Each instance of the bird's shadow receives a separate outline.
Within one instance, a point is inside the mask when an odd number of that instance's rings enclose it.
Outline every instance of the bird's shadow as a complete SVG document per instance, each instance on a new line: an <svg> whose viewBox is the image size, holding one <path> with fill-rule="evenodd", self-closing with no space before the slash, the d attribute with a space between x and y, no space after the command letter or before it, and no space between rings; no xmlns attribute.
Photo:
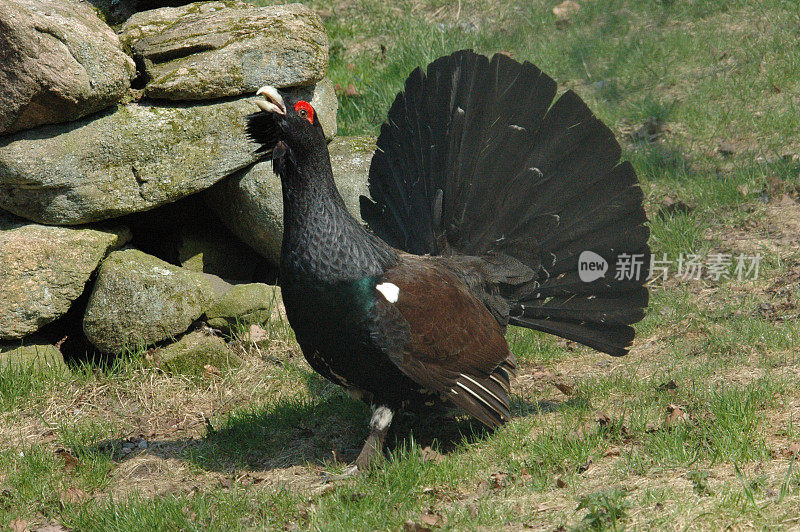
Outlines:
<svg viewBox="0 0 800 532"><path fill-rule="evenodd" d="M205 435L199 438L153 439L146 442L146 446L138 447L135 440L113 439L98 443L92 450L109 454L116 462L128 460L144 452L165 459L178 459L208 471L229 473L242 470L267 471L301 465L308 465L326 468L337 462L353 463L367 435L370 410L365 404L353 400L314 374L306 377L311 399L282 400L264 408L229 413L217 426L207 425ZM443 410L424 413L404 413L396 416L386 443L387 450L406 448L411 442L422 448L429 446L444 454L456 451L461 444L479 441L490 436L493 431L472 418L454 417ZM558 410L560 405L543 402L530 402L515 397L511 405L515 417L525 417Z"/></svg>

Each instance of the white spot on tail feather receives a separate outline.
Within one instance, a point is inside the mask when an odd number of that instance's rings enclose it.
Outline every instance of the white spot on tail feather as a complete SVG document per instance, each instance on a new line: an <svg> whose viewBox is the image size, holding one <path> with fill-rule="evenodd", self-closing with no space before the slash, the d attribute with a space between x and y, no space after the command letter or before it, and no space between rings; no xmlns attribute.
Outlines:
<svg viewBox="0 0 800 532"><path fill-rule="evenodd" d="M399 297L399 287L391 283L381 283L376 286L376 288L385 298L385 299L391 303L396 303Z"/></svg>

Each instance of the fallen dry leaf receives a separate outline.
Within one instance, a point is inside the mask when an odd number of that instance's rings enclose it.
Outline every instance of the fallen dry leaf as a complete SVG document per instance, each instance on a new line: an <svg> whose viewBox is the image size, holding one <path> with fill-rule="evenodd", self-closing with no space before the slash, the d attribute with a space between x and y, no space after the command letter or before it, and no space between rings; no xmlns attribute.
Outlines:
<svg viewBox="0 0 800 532"><path fill-rule="evenodd" d="M15 532L28 532L27 522L21 519L16 519L9 524L10 529Z"/></svg>
<svg viewBox="0 0 800 532"><path fill-rule="evenodd" d="M442 517L439 515L431 512L427 512L420 517L420 520L422 524L432 527L436 526L442 521Z"/></svg>
<svg viewBox="0 0 800 532"><path fill-rule="evenodd" d="M204 372L205 376L209 377L213 375L217 376L221 376L221 371L217 368L214 366L210 364L205 364L203 370L204 368Z"/></svg>
<svg viewBox="0 0 800 532"><path fill-rule="evenodd" d="M345 96L354 97L360 96L360 93L353 84L349 84L345 90L344 91Z"/></svg>
<svg viewBox="0 0 800 532"><path fill-rule="evenodd" d="M64 463L64 466L67 471L71 471L78 467L80 464L79 460L68 451L65 449L57 449L56 454L62 458Z"/></svg>
<svg viewBox="0 0 800 532"><path fill-rule="evenodd" d="M432 529L428 527L414 522L414 521L410 519L404 522L404 532L431 532Z"/></svg>
<svg viewBox="0 0 800 532"><path fill-rule="evenodd" d="M667 405L667 414L666 425L671 427L688 420L688 415L682 407L674 404Z"/></svg>
<svg viewBox="0 0 800 532"><path fill-rule="evenodd" d="M67 504L79 504L84 502L88 500L89 496L86 492L78 488L74 487L71 487L61 492L60 497L62 503Z"/></svg>
<svg viewBox="0 0 800 532"><path fill-rule="evenodd" d="M427 446L422 449L421 454L423 462L431 462L438 463L442 462L445 458L445 456L429 446Z"/></svg>
<svg viewBox="0 0 800 532"><path fill-rule="evenodd" d="M249 338L250 342L255 343L262 341L267 339L267 334L265 330L261 326L257 324L251 324L249 331Z"/></svg>
<svg viewBox="0 0 800 532"><path fill-rule="evenodd" d="M573 0L565 0L565 1L553 7L552 11L558 19L565 20L569 18L575 14L580 10L580 4Z"/></svg>

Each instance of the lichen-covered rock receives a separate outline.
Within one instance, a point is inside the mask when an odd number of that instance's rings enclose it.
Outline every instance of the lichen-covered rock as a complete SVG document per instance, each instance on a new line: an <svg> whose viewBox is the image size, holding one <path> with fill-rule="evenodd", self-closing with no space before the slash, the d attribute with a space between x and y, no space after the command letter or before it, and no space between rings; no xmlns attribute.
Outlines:
<svg viewBox="0 0 800 532"><path fill-rule="evenodd" d="M281 294L280 296L280 287L257 283L235 285L216 300L206 312L206 320L209 325L227 332L239 326L265 322L272 317L280 316Z"/></svg>
<svg viewBox="0 0 800 532"><path fill-rule="evenodd" d="M212 286L203 274L186 270L134 249L112 252L101 264L95 285L89 299L83 321L83 329L90 342L103 352L120 352L131 346L151 345L181 334L210 306L214 299Z"/></svg>
<svg viewBox="0 0 800 532"><path fill-rule="evenodd" d="M148 357L152 364L170 374L178 374L192 376L201 376L209 374L210 366L217 370L240 366L243 361L229 349L223 339L196 331L186 335L177 342L158 349L149 354Z"/></svg>
<svg viewBox="0 0 800 532"><path fill-rule="evenodd" d="M0 113L0 134L31 128L43 124L71 121L111 106L127 93L136 71L134 62L122 51L118 37L96 14L90 5L72 0L3 0L0 4Z"/></svg>
<svg viewBox="0 0 800 532"><path fill-rule="evenodd" d="M37 371L50 370L59 373L67 371L63 356L59 349L52 345L41 343L30 343L26 344L16 343L13 344L7 343L5 344L0 344L0 369L13 368L17 370L25 371L33 369Z"/></svg>
<svg viewBox="0 0 800 532"><path fill-rule="evenodd" d="M286 91L309 102L313 107L324 132L326 139L331 140L337 135L337 119L338 103L333 82L328 78L324 78L312 87L300 87Z"/></svg>
<svg viewBox="0 0 800 532"><path fill-rule="evenodd" d="M235 0L192 3L183 7L157 9L133 14L121 28L121 40L144 65L149 80L145 87L145 95L154 98L177 100L193 100L219 98L253 93L261 86L269 84L280 88L313 84L325 75L328 58L328 39L324 26L316 13L301 4L280 5L261 7Z"/></svg>
<svg viewBox="0 0 800 532"><path fill-rule="evenodd" d="M132 103L118 107L115 112L65 125L50 125L12 135L0 141L0 208L41 223L63 225L80 224L147 210L205 189L226 176L255 162L256 145L249 141L245 131L246 116L257 110L250 97L237 100L199 105L164 106Z"/></svg>
<svg viewBox="0 0 800 532"><path fill-rule="evenodd" d="M282 199L280 179L273 173L271 161L257 164L246 170L222 181L204 193L207 203L233 232L268 260L275 264L279 261L282 236L283 221ZM357 137L343 138L339 137L329 144L335 182L351 213L360 220L359 196L368 194L367 181L372 154L374 150L374 137Z"/></svg>
<svg viewBox="0 0 800 532"><path fill-rule="evenodd" d="M214 297L218 299L231 289L233 285L229 283L220 277L216 275L205 272L201 274L210 282L214 295Z"/></svg>
<svg viewBox="0 0 800 532"><path fill-rule="evenodd" d="M109 250L123 245L131 237L125 228L98 229L86 228L67 228L38 225L0 213L0 301L0 339L23 338L65 314L74 300L82 294L92 273Z"/></svg>

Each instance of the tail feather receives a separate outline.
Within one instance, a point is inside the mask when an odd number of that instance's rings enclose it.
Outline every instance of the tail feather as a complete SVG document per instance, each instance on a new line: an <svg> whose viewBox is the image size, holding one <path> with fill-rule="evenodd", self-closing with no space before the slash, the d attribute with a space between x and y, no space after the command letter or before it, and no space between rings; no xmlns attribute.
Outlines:
<svg viewBox="0 0 800 532"><path fill-rule="evenodd" d="M578 342L613 356L624 356L629 351L626 347L632 342L636 332L632 327L625 325L610 326L603 324L596 324L563 320L519 318L512 318L508 323L524 327L534 329Z"/></svg>
<svg viewBox="0 0 800 532"><path fill-rule="evenodd" d="M508 278L492 279L493 289L484 281L476 290L498 291L506 300L509 323L566 337L612 354L624 354L633 337L632 324L640 320L647 303L646 274L634 280L609 276L585 284L578 276L578 258L583 251L594 251L612 265L632 254L642 254L640 272L647 273L649 231L635 172L629 162L619 163L621 149L610 129L597 119L575 92L567 91L554 102L557 84L530 62L520 63L498 53L491 60L470 51L460 51L415 70L394 102L380 134L370 170L369 188L372 199L361 198L362 215L374 232L394 246L415 254L485 256L487 264L517 264L490 258L505 254L526 266L532 275L519 275L519 267L510 268Z"/></svg>
<svg viewBox="0 0 800 532"><path fill-rule="evenodd" d="M449 395L450 400L489 426L498 426L504 422L509 421L511 416L508 400L510 393L510 378L516 375L514 361L510 360L503 363L490 374L481 376L460 374L455 380L455 384L451 389Z"/></svg>

